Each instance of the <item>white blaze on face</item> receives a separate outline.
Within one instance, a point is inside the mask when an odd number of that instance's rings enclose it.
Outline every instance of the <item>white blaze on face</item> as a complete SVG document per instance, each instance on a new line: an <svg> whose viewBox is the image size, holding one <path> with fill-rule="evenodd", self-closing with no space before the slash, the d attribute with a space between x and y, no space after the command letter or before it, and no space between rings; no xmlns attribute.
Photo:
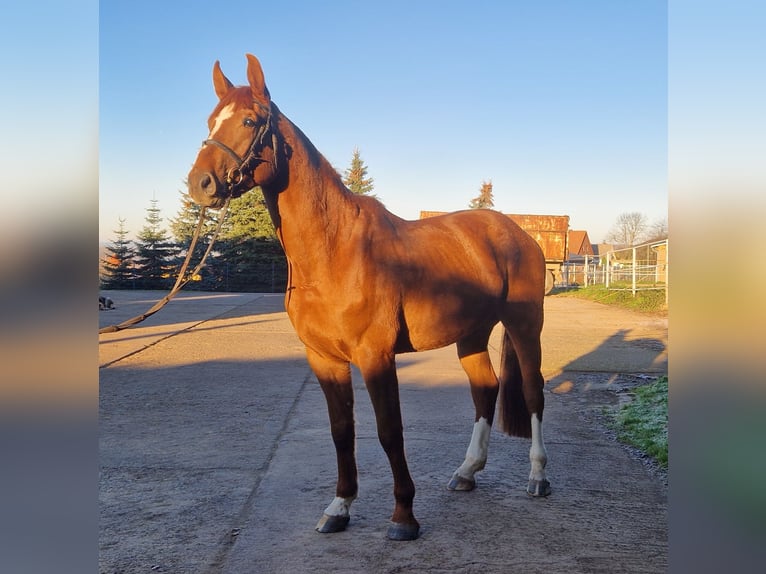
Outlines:
<svg viewBox="0 0 766 574"><path fill-rule="evenodd" d="M208 139L214 139L215 134L220 128L223 122L233 116L234 110L234 104L230 103L221 110L216 117Z"/></svg>

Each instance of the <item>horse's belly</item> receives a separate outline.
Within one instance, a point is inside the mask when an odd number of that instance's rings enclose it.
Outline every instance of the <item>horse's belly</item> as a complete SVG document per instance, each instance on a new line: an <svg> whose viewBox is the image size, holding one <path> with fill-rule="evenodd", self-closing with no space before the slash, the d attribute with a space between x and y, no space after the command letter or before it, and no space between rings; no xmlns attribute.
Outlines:
<svg viewBox="0 0 766 574"><path fill-rule="evenodd" d="M405 308L405 330L408 335L408 340L412 351L421 351L439 348L443 347L480 332L488 332L498 322L499 318L492 306L479 304L468 305L463 302L458 304L443 302L439 304L423 304Z"/></svg>

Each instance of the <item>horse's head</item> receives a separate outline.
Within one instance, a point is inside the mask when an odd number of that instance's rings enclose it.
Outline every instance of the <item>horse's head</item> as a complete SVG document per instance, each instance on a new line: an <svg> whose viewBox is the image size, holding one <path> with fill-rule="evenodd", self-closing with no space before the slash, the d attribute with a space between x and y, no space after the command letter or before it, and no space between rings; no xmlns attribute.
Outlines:
<svg viewBox="0 0 766 574"><path fill-rule="evenodd" d="M260 64L254 56L247 54L248 65L247 72L249 86L235 87L222 72L218 60L213 66L213 83L219 102L208 119L209 134L200 150L188 177L189 194L195 202L203 206L220 207L228 196L237 197L256 186L268 183L274 178L276 171L276 136L272 122L272 106Z"/></svg>

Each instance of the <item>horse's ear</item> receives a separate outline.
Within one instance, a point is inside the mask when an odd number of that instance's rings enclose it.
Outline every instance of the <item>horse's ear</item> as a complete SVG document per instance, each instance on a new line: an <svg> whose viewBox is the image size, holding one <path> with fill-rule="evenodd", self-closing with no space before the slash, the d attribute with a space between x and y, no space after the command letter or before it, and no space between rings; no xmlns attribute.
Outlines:
<svg viewBox="0 0 766 574"><path fill-rule="evenodd" d="M270 95L265 83L263 72L260 64L257 58L251 54L245 54L248 61L247 75L253 98L256 102L266 107L270 107Z"/></svg>
<svg viewBox="0 0 766 574"><path fill-rule="evenodd" d="M233 84L226 77L221 70L219 61L216 61L213 68L213 81L215 92L219 99L222 99L229 90L233 88Z"/></svg>

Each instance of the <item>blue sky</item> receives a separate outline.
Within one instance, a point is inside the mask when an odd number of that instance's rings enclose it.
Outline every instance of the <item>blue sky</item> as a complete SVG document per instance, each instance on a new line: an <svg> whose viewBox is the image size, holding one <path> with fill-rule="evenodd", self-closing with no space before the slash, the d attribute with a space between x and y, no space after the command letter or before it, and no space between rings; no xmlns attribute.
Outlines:
<svg viewBox="0 0 766 574"><path fill-rule="evenodd" d="M421 210L464 210L485 179L493 182L496 208L508 213L567 214L573 229L585 229L594 243L602 240L622 212L640 211L652 222L667 217L667 5L662 1L616 2L609 0L472 2L464 1L312 2L266 3L232 0L218 6L200 0L171 2L110 0L99 5L99 239L112 240L121 216L133 234L144 225L145 211L153 197L167 219L177 214L184 179L207 132L206 119L216 102L210 73L215 59L235 84L245 83L245 52L259 57L273 99L339 171L346 169L357 146L375 182L375 193L395 214L414 220Z"/></svg>

